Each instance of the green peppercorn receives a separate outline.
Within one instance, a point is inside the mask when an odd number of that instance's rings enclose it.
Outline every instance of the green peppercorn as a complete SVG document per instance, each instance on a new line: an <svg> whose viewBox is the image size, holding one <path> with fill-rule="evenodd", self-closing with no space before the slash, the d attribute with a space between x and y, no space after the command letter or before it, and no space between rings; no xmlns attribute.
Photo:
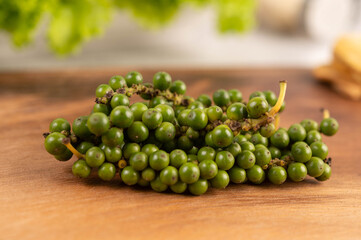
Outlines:
<svg viewBox="0 0 361 240"><path fill-rule="evenodd" d="M98 167L103 164L103 163L105 160L105 155L103 151L98 147L91 147L86 153L85 159L87 164L91 167Z"/></svg>
<svg viewBox="0 0 361 240"><path fill-rule="evenodd" d="M116 75L116 76L111 77L109 81L109 85L114 91L118 89L122 88L126 86L126 82L124 78L121 76L120 75Z"/></svg>
<svg viewBox="0 0 361 240"><path fill-rule="evenodd" d="M260 166L256 165L255 165L250 168L246 170L248 180L253 183L256 184L261 184L265 179L265 173L263 169Z"/></svg>
<svg viewBox="0 0 361 240"><path fill-rule="evenodd" d="M148 107L143 103L138 102L136 103L135 103L130 106L130 110L132 111L134 117L134 121L142 121L142 116L144 112L148 110Z"/></svg>
<svg viewBox="0 0 361 240"><path fill-rule="evenodd" d="M185 151L188 151L193 147L194 143L186 136L182 136L178 138L177 142L177 146L181 149Z"/></svg>
<svg viewBox="0 0 361 240"><path fill-rule="evenodd" d="M242 142L240 145L240 146L242 150L242 151L247 150L253 152L255 151L255 145L254 147L253 143L246 141L247 142Z"/></svg>
<svg viewBox="0 0 361 240"><path fill-rule="evenodd" d="M122 156L122 152L120 148L118 147L112 147L106 146L104 150L103 150L105 155L105 159L109 162L110 162L114 163L119 161L120 160Z"/></svg>
<svg viewBox="0 0 361 240"><path fill-rule="evenodd" d="M288 130L288 134L290 138L293 142L302 141L305 139L307 134L305 129L303 128L301 124L292 124Z"/></svg>
<svg viewBox="0 0 361 240"><path fill-rule="evenodd" d="M206 110L209 121L214 122L212 121L220 120L222 118L223 114L223 113L222 109L218 106L212 106L210 107Z"/></svg>
<svg viewBox="0 0 361 240"><path fill-rule="evenodd" d="M166 101L163 97L159 96L157 96L149 100L149 108L154 108L158 105L167 103L166 102Z"/></svg>
<svg viewBox="0 0 361 240"><path fill-rule="evenodd" d="M185 192L187 188L187 184L181 181L178 181L178 182L170 186L170 188L174 193L178 193L179 194Z"/></svg>
<svg viewBox="0 0 361 240"><path fill-rule="evenodd" d="M258 118L260 117L267 112L269 107L268 103L264 98L260 97L255 97L251 99L250 99L247 105L247 107L248 113L251 118Z"/></svg>
<svg viewBox="0 0 361 240"><path fill-rule="evenodd" d="M217 164L219 169L224 170L228 170L232 168L234 164L235 160L234 157L230 152L226 151L221 151L217 153L215 161Z"/></svg>
<svg viewBox="0 0 361 240"><path fill-rule="evenodd" d="M155 89L164 90L168 89L170 86L172 81L171 77L168 73L164 72L159 72L155 74L153 78L153 84Z"/></svg>
<svg viewBox="0 0 361 240"><path fill-rule="evenodd" d="M238 134L238 135L234 137L233 142L235 142L239 144L243 143L244 142L248 141L246 137L244 135Z"/></svg>
<svg viewBox="0 0 361 240"><path fill-rule="evenodd" d="M178 116L177 119L178 123L182 126L188 126L188 115L191 111L190 109L186 109L182 111L181 111Z"/></svg>
<svg viewBox="0 0 361 240"><path fill-rule="evenodd" d="M156 175L155 169L154 171L153 169L148 167L149 168L144 169L141 173L141 177L145 180L149 182L155 179Z"/></svg>
<svg viewBox="0 0 361 240"><path fill-rule="evenodd" d="M70 132L70 128L71 128L69 123L66 119L62 118L58 118L54 120L50 123L49 130L51 132L59 132L65 131Z"/></svg>
<svg viewBox="0 0 361 240"><path fill-rule="evenodd" d="M237 102L232 104L227 108L227 117L232 120L237 120L237 121L245 118L248 116L247 107L242 103Z"/></svg>
<svg viewBox="0 0 361 240"><path fill-rule="evenodd" d="M312 156L312 151L310 147L304 142L295 142L297 143L293 144L291 152L292 152L292 155L295 160L295 161L303 163L307 162Z"/></svg>
<svg viewBox="0 0 361 240"><path fill-rule="evenodd" d="M259 148L255 150L254 154L256 158L256 164L260 166L263 166L269 164L272 158L270 151L266 148Z"/></svg>
<svg viewBox="0 0 361 240"><path fill-rule="evenodd" d="M299 124L301 124L304 129L305 129L307 133L313 130L318 130L318 123L316 121L309 119L305 119Z"/></svg>
<svg viewBox="0 0 361 240"><path fill-rule="evenodd" d="M153 109L148 109L143 113L142 120L145 125L150 129L155 129L160 126L163 120L163 117L159 110Z"/></svg>
<svg viewBox="0 0 361 240"><path fill-rule="evenodd" d="M81 159L80 159L76 161L75 161L72 167L72 173L76 176L82 178L86 178L90 175L91 171L91 169L88 165L85 160Z"/></svg>
<svg viewBox="0 0 361 240"><path fill-rule="evenodd" d="M248 150L243 150L237 157L237 162L238 166L244 169L248 169L252 167L253 167L256 161L256 157L255 156L252 152Z"/></svg>
<svg viewBox="0 0 361 240"><path fill-rule="evenodd" d="M320 133L316 130L312 130L307 133L306 140L307 144L311 145L313 142L322 141L322 137Z"/></svg>
<svg viewBox="0 0 361 240"><path fill-rule="evenodd" d="M266 99L266 97L264 93L260 91L256 91L250 94L252 95L249 96L249 100L250 100L254 98L259 97L265 99Z"/></svg>
<svg viewBox="0 0 361 240"><path fill-rule="evenodd" d="M210 180L211 184L211 186L218 189L222 189L227 187L230 181L230 180L229 176L227 172L223 170L218 170L218 172L216 176Z"/></svg>
<svg viewBox="0 0 361 240"><path fill-rule="evenodd" d="M96 89L95 93L96 97L100 98L104 96L109 92L113 92L113 89L107 84L100 84Z"/></svg>
<svg viewBox="0 0 361 240"><path fill-rule="evenodd" d="M320 181L324 181L328 180L331 176L331 168L328 164L324 163L324 171L321 176L317 177L316 179Z"/></svg>
<svg viewBox="0 0 361 240"><path fill-rule="evenodd" d="M159 171L163 169L169 165L169 161L170 162L168 153L162 150L158 150L150 155L149 158L149 166L155 170Z"/></svg>
<svg viewBox="0 0 361 240"><path fill-rule="evenodd" d="M297 162L293 163L292 163L289 165L287 170L289 178L293 181L297 182L302 181L306 178L307 174L307 170L306 166L303 163Z"/></svg>
<svg viewBox="0 0 361 240"><path fill-rule="evenodd" d="M70 150L66 149L65 152L62 153L58 155L54 155L55 159L59 160L60 161L67 161L71 159L73 155L73 154Z"/></svg>
<svg viewBox="0 0 361 240"><path fill-rule="evenodd" d="M281 129L280 129L276 131L274 135L271 136L270 140L272 145L273 145L278 148L282 149L287 147L290 141L289 136L287 132Z"/></svg>
<svg viewBox="0 0 361 240"><path fill-rule="evenodd" d="M91 137L92 135L92 134L89 129L87 125L88 117L89 116L81 116L74 120L72 127L72 129L75 135L80 138L83 139L87 139Z"/></svg>
<svg viewBox="0 0 361 240"><path fill-rule="evenodd" d="M187 162L182 165L179 170L179 176L182 182L189 184L196 182L199 178L200 174L200 170L198 166L196 164L189 162Z"/></svg>
<svg viewBox="0 0 361 240"><path fill-rule="evenodd" d="M198 101L195 101L193 102L188 105L188 109L192 109L191 110L195 109L204 110L205 108L205 107L202 102Z"/></svg>
<svg viewBox="0 0 361 240"><path fill-rule="evenodd" d="M216 105L221 107L224 106L228 106L230 104L231 100L229 94L226 90L222 89L218 90L213 93L213 100Z"/></svg>
<svg viewBox="0 0 361 240"><path fill-rule="evenodd" d="M279 158L281 157L281 151L277 148L273 146L272 146L267 149L270 151L272 159Z"/></svg>
<svg viewBox="0 0 361 240"><path fill-rule="evenodd" d="M247 180L246 173L245 169L235 166L228 171L228 172L230 179L231 182L239 184L239 183L243 183Z"/></svg>
<svg viewBox="0 0 361 240"><path fill-rule="evenodd" d="M124 139L123 130L115 127L112 127L106 132L102 135L102 142L107 145L111 147L113 147L120 146L122 143Z"/></svg>
<svg viewBox="0 0 361 240"><path fill-rule="evenodd" d="M168 122L164 122L156 129L155 134L156 139L161 142L164 143L168 142L174 139L176 134L176 129L174 125L172 123Z"/></svg>
<svg viewBox="0 0 361 240"><path fill-rule="evenodd" d="M59 155L65 152L67 148L66 147L62 142L66 138L65 135L62 134L57 132L55 132L48 135L45 140L44 145L47 152L53 155Z"/></svg>
<svg viewBox="0 0 361 240"><path fill-rule="evenodd" d="M323 160L317 157L312 157L306 164L307 172L309 176L313 177L317 177L321 176L324 171L324 164Z"/></svg>
<svg viewBox="0 0 361 240"><path fill-rule="evenodd" d="M170 154L170 165L174 166L174 167L178 168L182 165L187 162L187 155L183 150L179 149L174 149Z"/></svg>
<svg viewBox="0 0 361 240"><path fill-rule="evenodd" d="M147 154L148 157L151 153L158 151L160 149L154 144L145 144L141 149L141 151Z"/></svg>
<svg viewBox="0 0 361 240"><path fill-rule="evenodd" d="M99 167L98 171L98 175L101 179L105 181L109 181L113 179L116 173L116 169L114 165L111 163L104 163Z"/></svg>
<svg viewBox="0 0 361 240"><path fill-rule="evenodd" d="M159 192L163 192L167 190L168 186L169 185L164 184L160 179L160 176L157 176L154 180L150 182L151 187L154 191Z"/></svg>
<svg viewBox="0 0 361 240"><path fill-rule="evenodd" d="M229 128L228 126L224 125L218 125L212 132L212 139L215 146L220 147L225 147L229 146L232 142L234 137L233 133Z"/></svg>
<svg viewBox="0 0 361 240"><path fill-rule="evenodd" d="M232 144L228 146L225 150L229 152L235 157L236 157L240 154L242 150L239 144L235 142L232 142L234 143L230 143Z"/></svg>
<svg viewBox="0 0 361 240"><path fill-rule="evenodd" d="M110 119L113 125L114 125L120 128L127 128L132 124L134 120L134 116L132 112L128 107L124 106L117 106L117 107L113 109L110 115Z"/></svg>
<svg viewBox="0 0 361 240"><path fill-rule="evenodd" d="M143 122L139 121L136 121L132 123L127 130L127 135L130 140L137 143L145 141L148 137L149 135L149 131L145 124Z"/></svg>
<svg viewBox="0 0 361 240"><path fill-rule="evenodd" d="M127 185L133 185L137 184L138 181L140 177L138 171L134 170L133 167L129 166L126 166L121 172L121 178L123 182Z"/></svg>
<svg viewBox="0 0 361 240"><path fill-rule="evenodd" d="M336 119L332 118L325 118L327 119L323 119L320 124L320 131L327 136L332 136L337 133L339 126L339 125Z"/></svg>
<svg viewBox="0 0 361 240"><path fill-rule="evenodd" d="M200 176L204 179L211 179L217 175L218 171L218 167L216 163L213 160L208 159L201 161L199 164Z"/></svg>
<svg viewBox="0 0 361 240"><path fill-rule="evenodd" d="M147 154L146 154L142 152L136 152L131 155L129 159L129 165L133 167L133 169L137 171L141 171L145 169L148 165L148 158Z"/></svg>
<svg viewBox="0 0 361 240"><path fill-rule="evenodd" d="M310 147L312 152L312 156L318 157L322 159L325 159L328 155L328 149L327 145L322 142L318 141L311 144Z"/></svg>
<svg viewBox="0 0 361 240"><path fill-rule="evenodd" d="M128 87L132 87L133 84L141 84L143 81L143 77L140 73L135 71L130 71L132 72L127 73L125 77L125 80Z"/></svg>
<svg viewBox="0 0 361 240"><path fill-rule="evenodd" d="M186 91L186 86L184 82L179 80L175 80L177 81L172 82L169 90L173 93L176 93L180 95L184 95Z"/></svg>
<svg viewBox="0 0 361 240"><path fill-rule="evenodd" d="M171 106L164 104L160 104L155 107L156 111L157 109L162 114L163 122L170 122L170 123L174 122L175 116L175 114L173 108Z"/></svg>
<svg viewBox="0 0 361 240"><path fill-rule="evenodd" d="M112 98L110 103L112 108L114 109L115 107L120 106L129 106L130 103L128 97L126 95L122 94L114 94Z"/></svg>
<svg viewBox="0 0 361 240"><path fill-rule="evenodd" d="M199 196L200 195L204 194L208 189L208 184L207 180L203 179L199 179L199 180L193 183L188 186L188 189L191 194Z"/></svg>
<svg viewBox="0 0 361 240"><path fill-rule="evenodd" d="M285 182L287 178L287 172L283 167L279 166L274 166L268 171L268 175L267 175L269 180L274 184L279 185Z"/></svg>
<svg viewBox="0 0 361 240"><path fill-rule="evenodd" d="M197 99L197 101L201 102L204 105L202 106L209 107L212 105L212 101L210 97L207 94L204 94L200 95Z"/></svg>
<svg viewBox="0 0 361 240"><path fill-rule="evenodd" d="M178 171L175 167L171 166L166 166L160 173L160 178L161 182L167 185L174 185L178 180Z"/></svg>
<svg viewBox="0 0 361 240"><path fill-rule="evenodd" d="M260 129L260 133L263 137L268 138L272 136L276 131L276 128L274 124L270 123L266 125L261 127Z"/></svg>
<svg viewBox="0 0 361 240"><path fill-rule="evenodd" d="M127 159L129 159L132 154L138 152L140 152L140 148L139 144L135 143L128 143L124 145L123 150L123 156Z"/></svg>
<svg viewBox="0 0 361 240"><path fill-rule="evenodd" d="M270 106L274 106L277 102L277 100L278 100L276 95L273 91L269 91L270 90L266 91L263 91L263 93L266 99Z"/></svg>
<svg viewBox="0 0 361 240"><path fill-rule="evenodd" d="M187 122L190 127L195 130L200 130L206 127L206 126L208 122L208 118L206 113L200 109L194 109L190 111L187 117L188 118Z"/></svg>
<svg viewBox="0 0 361 240"><path fill-rule="evenodd" d="M238 102L242 102L243 98L242 94L239 90L235 89L232 89L228 91L228 93L230 97L232 103Z"/></svg>
<svg viewBox="0 0 361 240"><path fill-rule="evenodd" d="M98 103L94 105L93 108L92 112L94 113L99 112L106 114L104 115L109 115L111 111L111 107L109 105L105 104L98 104Z"/></svg>
<svg viewBox="0 0 361 240"><path fill-rule="evenodd" d="M267 147L268 145L268 140L265 136L264 138L260 133L256 133L253 135L252 136L250 140L250 142L254 144L254 145L261 144Z"/></svg>

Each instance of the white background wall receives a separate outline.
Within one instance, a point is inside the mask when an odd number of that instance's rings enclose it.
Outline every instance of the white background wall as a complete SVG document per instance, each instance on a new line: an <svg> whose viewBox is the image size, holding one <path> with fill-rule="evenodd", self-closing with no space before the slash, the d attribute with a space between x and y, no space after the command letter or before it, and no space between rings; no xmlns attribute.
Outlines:
<svg viewBox="0 0 361 240"><path fill-rule="evenodd" d="M231 67L246 66L293 66L310 67L329 61L333 41L316 41L304 36L296 36L282 35L258 30L242 35L233 34L221 35L217 32L215 15L211 9L184 9L172 24L158 31L145 30L137 25L132 18L125 14L117 14L104 35L85 44L83 50L76 55L65 58L60 58L54 55L49 49L46 42L44 33L40 33L36 40L29 46L20 50L13 47L8 36L4 33L0 33L0 71L9 70L20 70L49 69L69 67L136 66L159 67L165 66L218 67L227 66Z"/></svg>

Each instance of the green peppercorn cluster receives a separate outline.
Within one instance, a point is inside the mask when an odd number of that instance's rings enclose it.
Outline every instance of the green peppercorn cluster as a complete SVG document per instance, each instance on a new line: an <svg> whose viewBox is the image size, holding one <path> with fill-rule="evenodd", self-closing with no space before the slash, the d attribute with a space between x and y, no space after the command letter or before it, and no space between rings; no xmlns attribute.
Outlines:
<svg viewBox="0 0 361 240"><path fill-rule="evenodd" d="M186 95L186 85L180 80L173 81L169 73L159 72L154 75L153 83L143 83L143 76L137 72L130 72L124 77L118 75L111 78L108 84L100 84L95 91L96 103L89 115L77 117L71 126L69 122L61 117L50 122L49 133L45 134L45 149L59 161L66 161L72 158L73 154L78 158L72 166L72 172L76 176L86 179L94 170L103 181L109 181L115 178L118 172L122 182L127 185L139 185L145 187L151 187L154 191L161 192L169 190L178 193L190 192L195 195L200 195L206 192L210 187L222 189L233 183L237 184L245 183L262 184L266 179L275 184L282 184L288 179L296 182L304 180L308 175L322 181L329 179L331 175L330 161L327 145L322 142L322 134L330 137L338 131L338 122L327 115L320 123L307 119L286 129L278 127L277 119L285 106L283 99L271 91L257 91L252 93L245 103L242 93L235 89L227 91L222 89L213 93L213 97L203 94L195 99ZM136 93L145 100L131 104L129 97Z"/></svg>

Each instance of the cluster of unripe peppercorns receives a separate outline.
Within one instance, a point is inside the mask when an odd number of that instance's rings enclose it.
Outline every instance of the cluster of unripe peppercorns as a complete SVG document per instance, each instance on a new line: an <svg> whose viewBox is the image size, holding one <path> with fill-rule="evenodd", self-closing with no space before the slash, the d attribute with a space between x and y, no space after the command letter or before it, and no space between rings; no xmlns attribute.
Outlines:
<svg viewBox="0 0 361 240"><path fill-rule="evenodd" d="M76 118L72 126L64 118L57 118L50 123L49 132L44 134L46 150L60 161L68 161L74 154L77 158L72 167L72 172L76 176L86 179L94 170L103 181L110 181L119 173L122 183L129 185L149 186L155 191L162 192L168 189L176 193L182 193L188 190L191 194L200 195L206 192L209 187L224 188L232 182L236 184L247 183L260 184L267 179L274 184L281 184L288 179L297 182L304 180L308 175L322 181L329 179L331 175L330 158L328 158L328 147L322 141L322 135L331 136L338 131L338 122L329 116L328 111L324 110L324 118L319 124L315 121L307 119L286 129L278 126L279 114L285 107L284 99L286 90L286 82L280 82L280 92L278 97L271 91L257 91L251 94L246 104L241 93L237 88L227 91L222 89L214 92L213 97L203 94L196 99L185 95L187 86L181 80L173 81L168 73L159 72L154 75L153 83L143 83L143 76L137 72L129 72L124 78L118 75L111 78L108 84L100 84L96 90L96 102L90 114ZM129 98L135 94L141 96L145 101L130 104Z"/></svg>

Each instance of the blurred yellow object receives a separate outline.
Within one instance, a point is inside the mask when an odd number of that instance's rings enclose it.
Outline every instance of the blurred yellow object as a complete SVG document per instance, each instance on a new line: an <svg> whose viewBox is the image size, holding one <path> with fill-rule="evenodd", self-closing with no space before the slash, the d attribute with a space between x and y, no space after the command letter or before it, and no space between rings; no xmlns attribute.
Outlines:
<svg viewBox="0 0 361 240"><path fill-rule="evenodd" d="M358 72L359 73L361 73L361 35L349 35L343 37L339 39L335 46L334 51L334 56L335 60L338 64L343 65L352 69Z"/></svg>
<svg viewBox="0 0 361 240"><path fill-rule="evenodd" d="M333 51L333 60L329 64L318 67L313 71L314 76L318 79L322 81L330 82L333 88L351 98L355 100L361 99L361 35L352 34L354 35L346 35L342 37L337 41Z"/></svg>

